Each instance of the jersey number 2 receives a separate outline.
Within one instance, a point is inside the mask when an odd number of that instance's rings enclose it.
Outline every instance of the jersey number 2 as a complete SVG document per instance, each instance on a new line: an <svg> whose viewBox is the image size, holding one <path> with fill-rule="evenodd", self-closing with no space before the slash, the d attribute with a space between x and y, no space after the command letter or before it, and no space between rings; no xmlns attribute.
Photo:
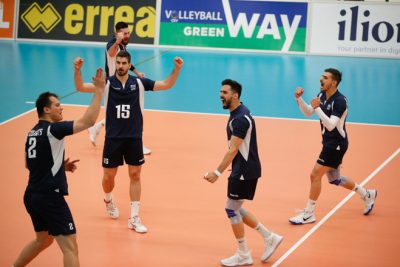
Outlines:
<svg viewBox="0 0 400 267"><path fill-rule="evenodd" d="M118 105L116 106L117 112L117 118L119 119L123 118L121 119L126 119L130 117L130 105Z"/></svg>
<svg viewBox="0 0 400 267"><path fill-rule="evenodd" d="M28 158L36 158L36 138L34 137L30 137L28 140L29 147L27 151L28 155Z"/></svg>

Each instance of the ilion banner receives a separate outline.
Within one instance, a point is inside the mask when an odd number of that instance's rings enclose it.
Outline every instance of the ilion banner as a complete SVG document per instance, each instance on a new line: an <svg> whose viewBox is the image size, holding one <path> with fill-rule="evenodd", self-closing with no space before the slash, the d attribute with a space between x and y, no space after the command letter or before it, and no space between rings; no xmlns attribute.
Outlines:
<svg viewBox="0 0 400 267"><path fill-rule="evenodd" d="M360 3L316 3L312 4L312 22L311 29L312 33L310 41L310 53L317 54L323 54L357 56L382 57L400 58L400 4L396 3L387 3L383 4L375 3Z"/></svg>
<svg viewBox="0 0 400 267"><path fill-rule="evenodd" d="M198 1L176 0L162 0L159 45L197 46L204 47L232 48L247 49L270 50L286 52L290 51L305 52L307 16L307 3L295 2L252 1L242 0L206 0Z"/></svg>
<svg viewBox="0 0 400 267"><path fill-rule="evenodd" d="M131 31L131 43L146 44L153 44L154 42L156 11L155 6L157 0L137 0L133 1L125 0L114 1L100 0L77 0L73 1L41 0L20 0L18 32L18 38L63 40L88 41L108 41L115 31L114 25L119 21L123 21L127 23Z"/></svg>

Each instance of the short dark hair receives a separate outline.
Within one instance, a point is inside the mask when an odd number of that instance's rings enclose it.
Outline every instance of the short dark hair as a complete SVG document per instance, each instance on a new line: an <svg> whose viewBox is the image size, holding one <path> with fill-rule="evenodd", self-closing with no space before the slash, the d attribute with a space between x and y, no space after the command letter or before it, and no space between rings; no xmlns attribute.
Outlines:
<svg viewBox="0 0 400 267"><path fill-rule="evenodd" d="M240 98L242 90L242 88L241 84L236 81L230 79L227 79L223 80L221 84L224 85L229 85L231 88L231 90L237 93L238 93L239 98Z"/></svg>
<svg viewBox="0 0 400 267"><path fill-rule="evenodd" d="M58 99L58 95L57 95L54 93L49 92L45 92L41 94L40 94L37 100L36 101L36 105L37 113L39 118L43 116L44 112L44 107L50 107L52 103L50 99L50 97L54 97Z"/></svg>
<svg viewBox="0 0 400 267"><path fill-rule="evenodd" d="M117 53L116 58L119 57L124 57L128 59L128 63L131 63L131 57L130 53L125 50L121 50Z"/></svg>
<svg viewBox="0 0 400 267"><path fill-rule="evenodd" d="M342 73L338 70L333 68L329 68L324 70L326 71L324 72L328 72L332 74L332 76L333 80L337 81L337 87L341 81L342 77Z"/></svg>
<svg viewBox="0 0 400 267"><path fill-rule="evenodd" d="M124 22L120 21L121 22L116 23L115 28L116 32L117 32L121 29L128 28L128 24Z"/></svg>

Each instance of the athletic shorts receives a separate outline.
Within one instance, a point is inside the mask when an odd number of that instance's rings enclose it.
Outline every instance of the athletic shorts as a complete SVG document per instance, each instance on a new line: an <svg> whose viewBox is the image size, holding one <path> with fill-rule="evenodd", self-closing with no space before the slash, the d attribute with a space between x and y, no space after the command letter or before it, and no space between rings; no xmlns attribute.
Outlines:
<svg viewBox="0 0 400 267"><path fill-rule="evenodd" d="M144 164L143 146L142 139L134 138L115 139L111 138L106 138L105 140L103 152L103 159L102 166L105 168L114 168L124 164L124 160L126 164L138 166Z"/></svg>
<svg viewBox="0 0 400 267"><path fill-rule="evenodd" d="M68 205L63 196L54 194L50 195L46 195L38 193L25 193L24 198L24 202L26 209L30 215L34 228L35 232L47 231L51 236L66 235L76 234L76 229L71 212Z"/></svg>
<svg viewBox="0 0 400 267"><path fill-rule="evenodd" d="M228 185L227 196L228 198L237 200L244 199L253 200L255 193L257 185L258 179L244 180L235 179L229 178L228 181Z"/></svg>
<svg viewBox="0 0 400 267"><path fill-rule="evenodd" d="M346 152L348 147L347 146L343 147L342 145L340 150L336 150L336 149L324 146L323 146L322 150L317 161L317 163L322 164L320 165L331 167L335 169L337 169L342 162L344 156Z"/></svg>

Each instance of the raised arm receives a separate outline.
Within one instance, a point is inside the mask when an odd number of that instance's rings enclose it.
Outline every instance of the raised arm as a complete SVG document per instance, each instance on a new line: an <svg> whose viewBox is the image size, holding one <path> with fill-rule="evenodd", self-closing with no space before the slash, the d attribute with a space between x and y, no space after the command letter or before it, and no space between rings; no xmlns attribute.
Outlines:
<svg viewBox="0 0 400 267"><path fill-rule="evenodd" d="M304 92L304 89L300 87L297 87L295 91L295 97L296 101L298 104L299 108L304 115L306 116L310 116L314 113L314 109L303 100L302 97L301 97Z"/></svg>
<svg viewBox="0 0 400 267"><path fill-rule="evenodd" d="M77 58L74 59L74 83L77 91L81 92L85 92L94 93L96 90L96 88L94 84L92 83L84 83L82 77L81 69L83 65L84 62L82 58L77 57Z"/></svg>
<svg viewBox="0 0 400 267"><path fill-rule="evenodd" d="M175 57L174 60L174 67L170 75L165 79L161 81L157 81L155 82L153 90L155 91L164 90L170 89L175 83L180 73L180 71L184 63L183 59L179 57Z"/></svg>
<svg viewBox="0 0 400 267"><path fill-rule="evenodd" d="M119 46L123 39L124 35L124 33L123 32L119 32L115 34L116 41L112 46L107 49L107 54L111 57L115 57L117 54L119 50Z"/></svg>
<svg viewBox="0 0 400 267"><path fill-rule="evenodd" d="M100 111L101 103L104 91L105 83L105 75L102 69L100 68L96 70L96 75L93 79L93 85L95 89L95 92L91 103L84 114L80 119L74 121L73 130L74 134L84 130L90 127L95 123Z"/></svg>

